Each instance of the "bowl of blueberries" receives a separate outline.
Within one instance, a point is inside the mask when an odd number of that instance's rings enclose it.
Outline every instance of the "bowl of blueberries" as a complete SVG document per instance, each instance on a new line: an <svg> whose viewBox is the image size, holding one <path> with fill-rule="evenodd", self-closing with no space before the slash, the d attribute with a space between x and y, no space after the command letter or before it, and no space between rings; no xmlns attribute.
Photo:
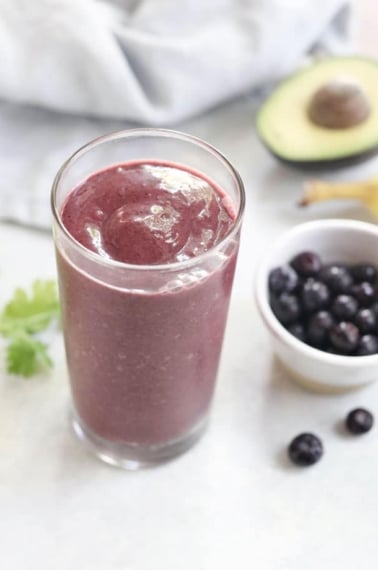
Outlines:
<svg viewBox="0 0 378 570"><path fill-rule="evenodd" d="M359 387L378 379L378 227L373 224L358 221L329 219L308 222L295 226L281 237L264 257L257 271L255 290L257 305L261 316L271 336L274 351L291 376L302 385L312 389L335 392Z"/></svg>

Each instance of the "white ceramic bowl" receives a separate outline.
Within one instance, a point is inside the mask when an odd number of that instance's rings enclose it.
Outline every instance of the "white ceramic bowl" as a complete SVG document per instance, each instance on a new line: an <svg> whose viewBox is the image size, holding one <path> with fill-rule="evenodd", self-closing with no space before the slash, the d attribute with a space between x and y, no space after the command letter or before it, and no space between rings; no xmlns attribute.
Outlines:
<svg viewBox="0 0 378 570"><path fill-rule="evenodd" d="M281 236L264 257L258 268L255 285L255 292L258 309L271 337L274 351L291 376L298 382L308 388L325 391L341 391L359 387L378 379L378 355L360 356L346 356L330 354L314 348L297 339L282 326L270 308L268 293L268 274L271 269L287 262L296 254L305 250L311 250L317 252L324 262L345 262L350 263L369 262L378 267L378 226L363 222L347 220L335 220L331 219L304 223L296 226Z"/></svg>

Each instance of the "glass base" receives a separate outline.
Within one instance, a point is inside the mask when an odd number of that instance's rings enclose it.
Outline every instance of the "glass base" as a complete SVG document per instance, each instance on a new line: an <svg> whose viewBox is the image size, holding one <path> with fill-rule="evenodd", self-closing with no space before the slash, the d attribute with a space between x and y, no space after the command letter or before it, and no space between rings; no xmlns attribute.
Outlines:
<svg viewBox="0 0 378 570"><path fill-rule="evenodd" d="M127 470L135 471L144 468L153 467L171 460L182 454L188 450L201 438L207 427L208 421L208 417L202 418L200 422L195 425L193 429L182 437L159 445L146 445L115 443L104 439L94 434L88 427L84 425L80 418L73 411L72 416L72 424L74 432L79 440L91 453L104 462L113 466Z"/></svg>

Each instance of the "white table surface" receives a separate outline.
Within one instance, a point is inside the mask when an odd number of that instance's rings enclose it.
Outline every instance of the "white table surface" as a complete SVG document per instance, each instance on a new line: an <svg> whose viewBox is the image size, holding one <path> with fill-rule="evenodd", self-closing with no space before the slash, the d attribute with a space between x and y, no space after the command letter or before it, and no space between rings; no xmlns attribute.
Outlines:
<svg viewBox="0 0 378 570"><path fill-rule="evenodd" d="M256 105L251 99L232 102L176 128L201 136L221 149L238 167L246 185L247 205L240 255L210 428L198 446L175 461L153 469L129 473L104 465L85 452L72 434L67 419L69 395L61 336L57 337L53 347L55 366L52 375L26 380L0 373L0 565L6 570L220 570L252 568L260 570L313 570L375 568L377 564L378 480L378 428L360 438L348 437L339 430L339 422L352 407L365 404L378 416L378 384L343 396L326 396L306 392L291 382L271 353L269 341L256 312L253 297L253 276L258 258L281 232L299 222L320 217L352 217L372 221L370 214L357 204L334 204L301 211L295 207L306 174L279 165L257 141L252 122ZM30 109L18 109L3 105L0 109L1 145L20 165L20 179L34 160L43 179L48 179L68 151L95 134L126 125L66 118ZM56 276L51 235L5 223L0 224L0 302L6 301L16 285L28 287L34 278L48 278ZM302 469L291 466L286 459L286 446L292 437L303 430L317 432L325 443L325 456L314 468ZM371 160L362 167L350 168L328 176L343 179L363 177L378 172L378 160ZM46 206L50 189L45 186Z"/></svg>

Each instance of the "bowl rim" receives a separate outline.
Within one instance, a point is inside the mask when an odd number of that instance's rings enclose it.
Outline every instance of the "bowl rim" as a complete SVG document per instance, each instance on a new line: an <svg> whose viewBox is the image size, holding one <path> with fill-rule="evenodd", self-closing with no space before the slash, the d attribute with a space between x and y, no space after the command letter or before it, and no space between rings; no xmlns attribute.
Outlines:
<svg viewBox="0 0 378 570"><path fill-rule="evenodd" d="M273 267L271 260L274 254L296 235L301 235L309 231L326 229L331 230L349 230L357 232L362 232L378 239L378 227L372 223L354 220L328 219L308 221L298 224L280 234L274 241L268 251L265 251L258 264L255 281L255 301L260 314L270 333L287 345L293 350L301 353L310 359L319 361L332 366L338 366L342 365L348 368L368 368L374 365L378 366L378 354L359 356L331 354L313 347L298 339L285 329L274 314L269 304L267 280L269 270Z"/></svg>

